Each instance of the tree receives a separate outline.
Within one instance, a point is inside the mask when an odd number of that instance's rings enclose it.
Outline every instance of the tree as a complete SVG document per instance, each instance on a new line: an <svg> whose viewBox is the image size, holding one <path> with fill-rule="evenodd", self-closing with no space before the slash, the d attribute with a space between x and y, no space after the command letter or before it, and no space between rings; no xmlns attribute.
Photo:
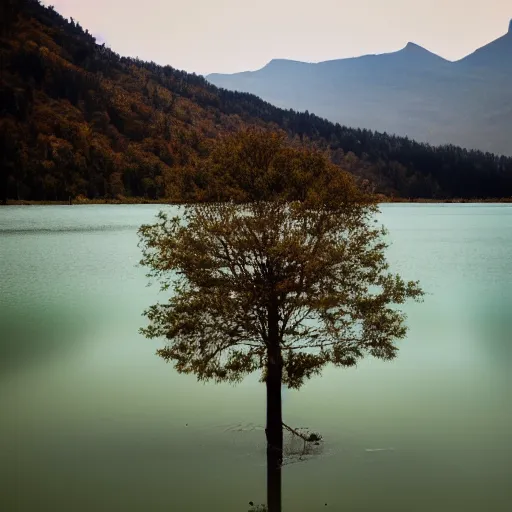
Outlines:
<svg viewBox="0 0 512 512"><path fill-rule="evenodd" d="M173 290L168 302L153 305L145 312L150 324L141 331L149 338L167 338L167 345L157 353L182 373L193 373L201 380L238 382L249 373L259 370L267 391L267 415L266 419L268 512L281 511L281 467L283 455L283 432L281 394L281 384L297 389L328 364L343 367L353 366L362 356L369 355L388 360L396 356L397 348L394 342L407 334L403 313L393 305L405 303L408 298L419 299L422 293L417 283L403 281L399 276L389 273L384 251L383 229L373 226L377 208L372 199L359 190L350 176L332 164L319 152L286 147L283 135L249 131L220 140L207 162L205 172L220 189L212 187L210 193L220 201L185 206L179 217L171 218L161 211L157 223L140 227L141 264L149 269L148 276L158 280L163 290ZM226 201L226 197L237 197L239 201Z"/></svg>

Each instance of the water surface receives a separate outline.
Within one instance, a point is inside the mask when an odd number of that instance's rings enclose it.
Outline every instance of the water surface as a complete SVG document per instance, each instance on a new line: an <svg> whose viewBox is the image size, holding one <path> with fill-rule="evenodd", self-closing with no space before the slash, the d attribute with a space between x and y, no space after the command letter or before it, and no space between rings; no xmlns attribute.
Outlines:
<svg viewBox="0 0 512 512"><path fill-rule="evenodd" d="M1 207L0 212L0 480L0 511L211 511L244 512L248 502L265 500L264 389L255 374L237 386L197 383L193 377L180 375L153 354L160 342L146 340L137 333L144 322L140 312L159 297L156 287L148 288L139 260L136 231L141 222L150 222L160 207L155 205L98 205L90 206ZM286 465L283 476L284 511L322 510L432 512L509 511L512 503L512 403L511 399L512 327L512 207L502 205L383 205L380 220L389 228L392 245L388 253L392 268L408 279L420 279L427 295L423 304L407 305L410 332L394 362L367 360L351 370L327 369L322 376L309 381L301 391L284 393L284 417L289 425L310 427L322 433L326 441L322 454L306 462Z"/></svg>

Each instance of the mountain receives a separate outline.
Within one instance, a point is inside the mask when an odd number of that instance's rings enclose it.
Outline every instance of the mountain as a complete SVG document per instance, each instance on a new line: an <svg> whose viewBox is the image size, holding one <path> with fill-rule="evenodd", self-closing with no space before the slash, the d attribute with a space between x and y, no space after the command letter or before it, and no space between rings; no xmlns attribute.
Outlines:
<svg viewBox="0 0 512 512"><path fill-rule="evenodd" d="M468 70L472 68L476 71L502 73L510 74L512 71L512 21L511 19L507 34L506 34L474 52L457 62L460 68L464 67Z"/></svg>
<svg viewBox="0 0 512 512"><path fill-rule="evenodd" d="M280 130L286 132L290 144L312 146L326 152L333 162L353 173L360 182L385 195L415 198L494 198L512 196L512 159L453 146L435 147L406 138L334 124L314 114L279 108L251 94L229 91L212 85L202 77L150 62L120 56L104 45L97 44L95 38L77 22L65 19L51 7L45 7L35 0L6 0L0 4L0 192L1 200L66 200L70 197L84 196L90 199L140 197L173 201L193 201L204 200L214 177L205 173L202 163L216 138L251 126L270 131ZM360 67L367 72L385 62L383 69L442 69L450 64L411 43L403 50L386 58L370 56L355 60L348 68ZM264 72L270 76L288 66L290 77L301 73L304 82L315 83L318 77L307 64L275 61ZM321 64L323 68L340 82L339 65L333 62Z"/></svg>
<svg viewBox="0 0 512 512"><path fill-rule="evenodd" d="M211 83L227 89L253 93L280 107L311 111L334 122L342 122L347 125L393 133L433 144L449 143L512 156L512 27L508 33L458 62L450 62L413 43L408 43L402 50L392 53L329 61L311 64L293 61L274 60L258 71L233 74L211 74L206 77Z"/></svg>

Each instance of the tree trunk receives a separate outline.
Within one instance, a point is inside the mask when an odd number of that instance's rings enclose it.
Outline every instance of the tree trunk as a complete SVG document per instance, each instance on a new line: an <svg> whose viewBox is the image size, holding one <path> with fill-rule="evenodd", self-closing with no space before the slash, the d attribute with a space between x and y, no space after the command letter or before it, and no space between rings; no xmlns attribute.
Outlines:
<svg viewBox="0 0 512 512"><path fill-rule="evenodd" d="M281 390L282 376L282 361L278 330L278 310L276 306L269 308L268 314L269 326L269 338L266 385L267 393L267 415L266 426L267 448L267 500L268 512L281 512L281 469L283 457L283 436Z"/></svg>

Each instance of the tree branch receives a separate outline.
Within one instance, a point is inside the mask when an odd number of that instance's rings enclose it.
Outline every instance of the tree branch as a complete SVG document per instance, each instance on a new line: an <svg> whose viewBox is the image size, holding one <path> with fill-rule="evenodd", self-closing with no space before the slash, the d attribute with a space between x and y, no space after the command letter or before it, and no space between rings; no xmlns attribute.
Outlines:
<svg viewBox="0 0 512 512"><path fill-rule="evenodd" d="M303 434L294 429L283 422L282 424L283 426L284 427L293 434L299 437L305 441L308 442L309 440L309 438Z"/></svg>

